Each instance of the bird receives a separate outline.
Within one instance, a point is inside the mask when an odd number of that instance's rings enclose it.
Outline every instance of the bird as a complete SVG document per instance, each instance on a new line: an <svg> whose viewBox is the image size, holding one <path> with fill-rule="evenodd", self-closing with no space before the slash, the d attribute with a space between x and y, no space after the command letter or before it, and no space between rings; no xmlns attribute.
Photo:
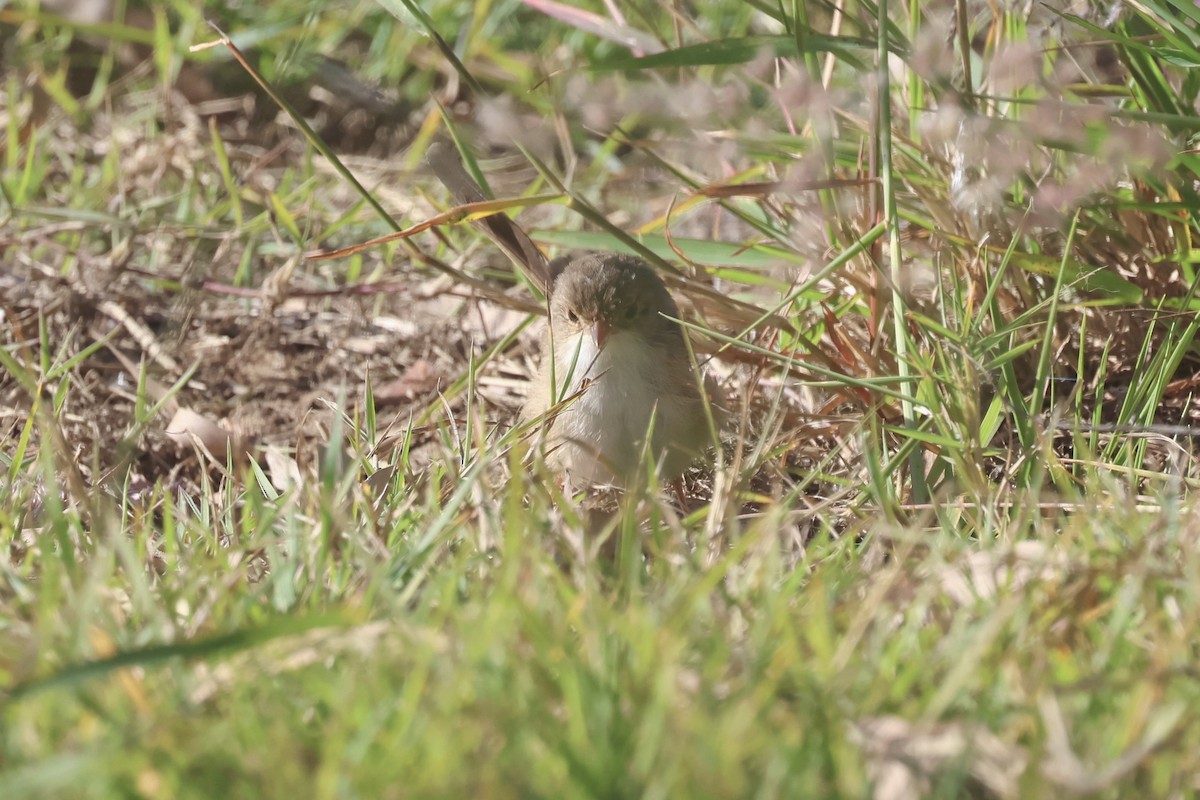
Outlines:
<svg viewBox="0 0 1200 800"><path fill-rule="evenodd" d="M568 474L574 484L625 486L644 464L643 454L648 452L662 480L676 479L703 452L724 415L713 381L699 379L674 300L658 274L644 260L627 254L601 252L547 259L528 235L502 212L473 218L473 222L509 256L536 290L546 298L550 318L542 348L541 363L521 415L526 422L543 422L546 435L546 463L552 468ZM428 166L466 208L488 202L484 189L467 173L453 145L436 141L427 152Z"/></svg>
<svg viewBox="0 0 1200 800"><path fill-rule="evenodd" d="M703 453L711 438L710 420L719 419L720 407L710 404L712 386L699 377L681 327L677 305L661 279L648 264L635 256L613 253L590 253L549 262L549 317L540 366L522 415L527 420L545 419L547 465L569 475L575 485L623 485L641 470L647 453L664 481L677 477Z"/></svg>

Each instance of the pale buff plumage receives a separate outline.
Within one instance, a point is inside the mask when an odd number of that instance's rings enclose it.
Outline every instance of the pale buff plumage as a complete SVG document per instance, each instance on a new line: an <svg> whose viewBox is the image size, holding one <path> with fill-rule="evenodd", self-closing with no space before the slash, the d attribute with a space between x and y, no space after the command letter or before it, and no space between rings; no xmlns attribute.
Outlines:
<svg viewBox="0 0 1200 800"><path fill-rule="evenodd" d="M550 320L539 372L523 414L528 420L547 414L547 461L581 484L623 483L643 464L643 454L648 451L662 478L677 477L710 443L710 428L695 371L679 324L665 317L679 317L676 304L654 270L635 257L613 254L593 254L574 259L555 271L551 287ZM650 447L646 448L647 432L651 430Z"/></svg>

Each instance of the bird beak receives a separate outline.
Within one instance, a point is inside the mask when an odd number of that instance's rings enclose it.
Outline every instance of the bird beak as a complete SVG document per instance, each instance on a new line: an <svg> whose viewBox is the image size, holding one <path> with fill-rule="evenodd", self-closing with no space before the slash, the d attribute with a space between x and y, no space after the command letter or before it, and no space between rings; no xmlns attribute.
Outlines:
<svg viewBox="0 0 1200 800"><path fill-rule="evenodd" d="M598 350L603 348L610 332L609 327L605 320L599 318L592 327L591 334L594 342Z"/></svg>

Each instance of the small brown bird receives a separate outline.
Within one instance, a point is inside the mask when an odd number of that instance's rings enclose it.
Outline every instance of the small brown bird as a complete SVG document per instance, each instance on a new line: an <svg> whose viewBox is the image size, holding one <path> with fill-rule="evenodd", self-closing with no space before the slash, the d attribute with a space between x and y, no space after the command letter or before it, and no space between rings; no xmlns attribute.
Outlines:
<svg viewBox="0 0 1200 800"><path fill-rule="evenodd" d="M708 417L682 327L671 318L678 318L677 306L661 280L646 263L632 256L602 253L551 263L550 322L539 375L535 381L523 415L529 420L548 413L548 462L582 484L622 483L639 469L646 448L665 479L676 477L699 455L710 441Z"/></svg>
<svg viewBox="0 0 1200 800"><path fill-rule="evenodd" d="M643 260L627 255L600 253L548 262L529 236L504 214L496 213L473 220L514 262L533 285L550 298L550 320L539 373L522 414L527 421L546 415L548 423L547 461L581 485L622 484L637 471L648 451L663 478L675 478L701 453L710 441L709 416L719 423L722 415L719 405L703 406L715 397L713 384L705 382L707 401L700 390L683 329L671 318L678 318L678 308L659 276ZM443 141L431 145L426 158L432 170L460 202L470 205L487 202L487 194L465 170L454 147Z"/></svg>

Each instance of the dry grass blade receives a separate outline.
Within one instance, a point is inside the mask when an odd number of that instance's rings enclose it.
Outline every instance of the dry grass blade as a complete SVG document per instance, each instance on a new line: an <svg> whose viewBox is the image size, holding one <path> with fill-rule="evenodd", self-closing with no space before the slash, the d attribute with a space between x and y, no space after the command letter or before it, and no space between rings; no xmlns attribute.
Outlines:
<svg viewBox="0 0 1200 800"><path fill-rule="evenodd" d="M556 199L557 195L543 195L518 201L500 200L484 200L466 203L403 230L371 239L367 241L333 250L314 251L304 255L306 259L316 261L343 258L392 241L407 239L433 228L466 220L478 223L480 228L486 231L502 230L505 226L497 220L509 221L501 212L507 208L523 206ZM510 221L509 226L524 236ZM528 245L536 251L536 246L530 241Z"/></svg>
<svg viewBox="0 0 1200 800"><path fill-rule="evenodd" d="M633 54L638 56L662 52L664 48L654 37L640 30L631 27L622 20L611 22L594 13L550 0L524 0L525 4L551 17L558 19L580 30L597 35L629 49Z"/></svg>

